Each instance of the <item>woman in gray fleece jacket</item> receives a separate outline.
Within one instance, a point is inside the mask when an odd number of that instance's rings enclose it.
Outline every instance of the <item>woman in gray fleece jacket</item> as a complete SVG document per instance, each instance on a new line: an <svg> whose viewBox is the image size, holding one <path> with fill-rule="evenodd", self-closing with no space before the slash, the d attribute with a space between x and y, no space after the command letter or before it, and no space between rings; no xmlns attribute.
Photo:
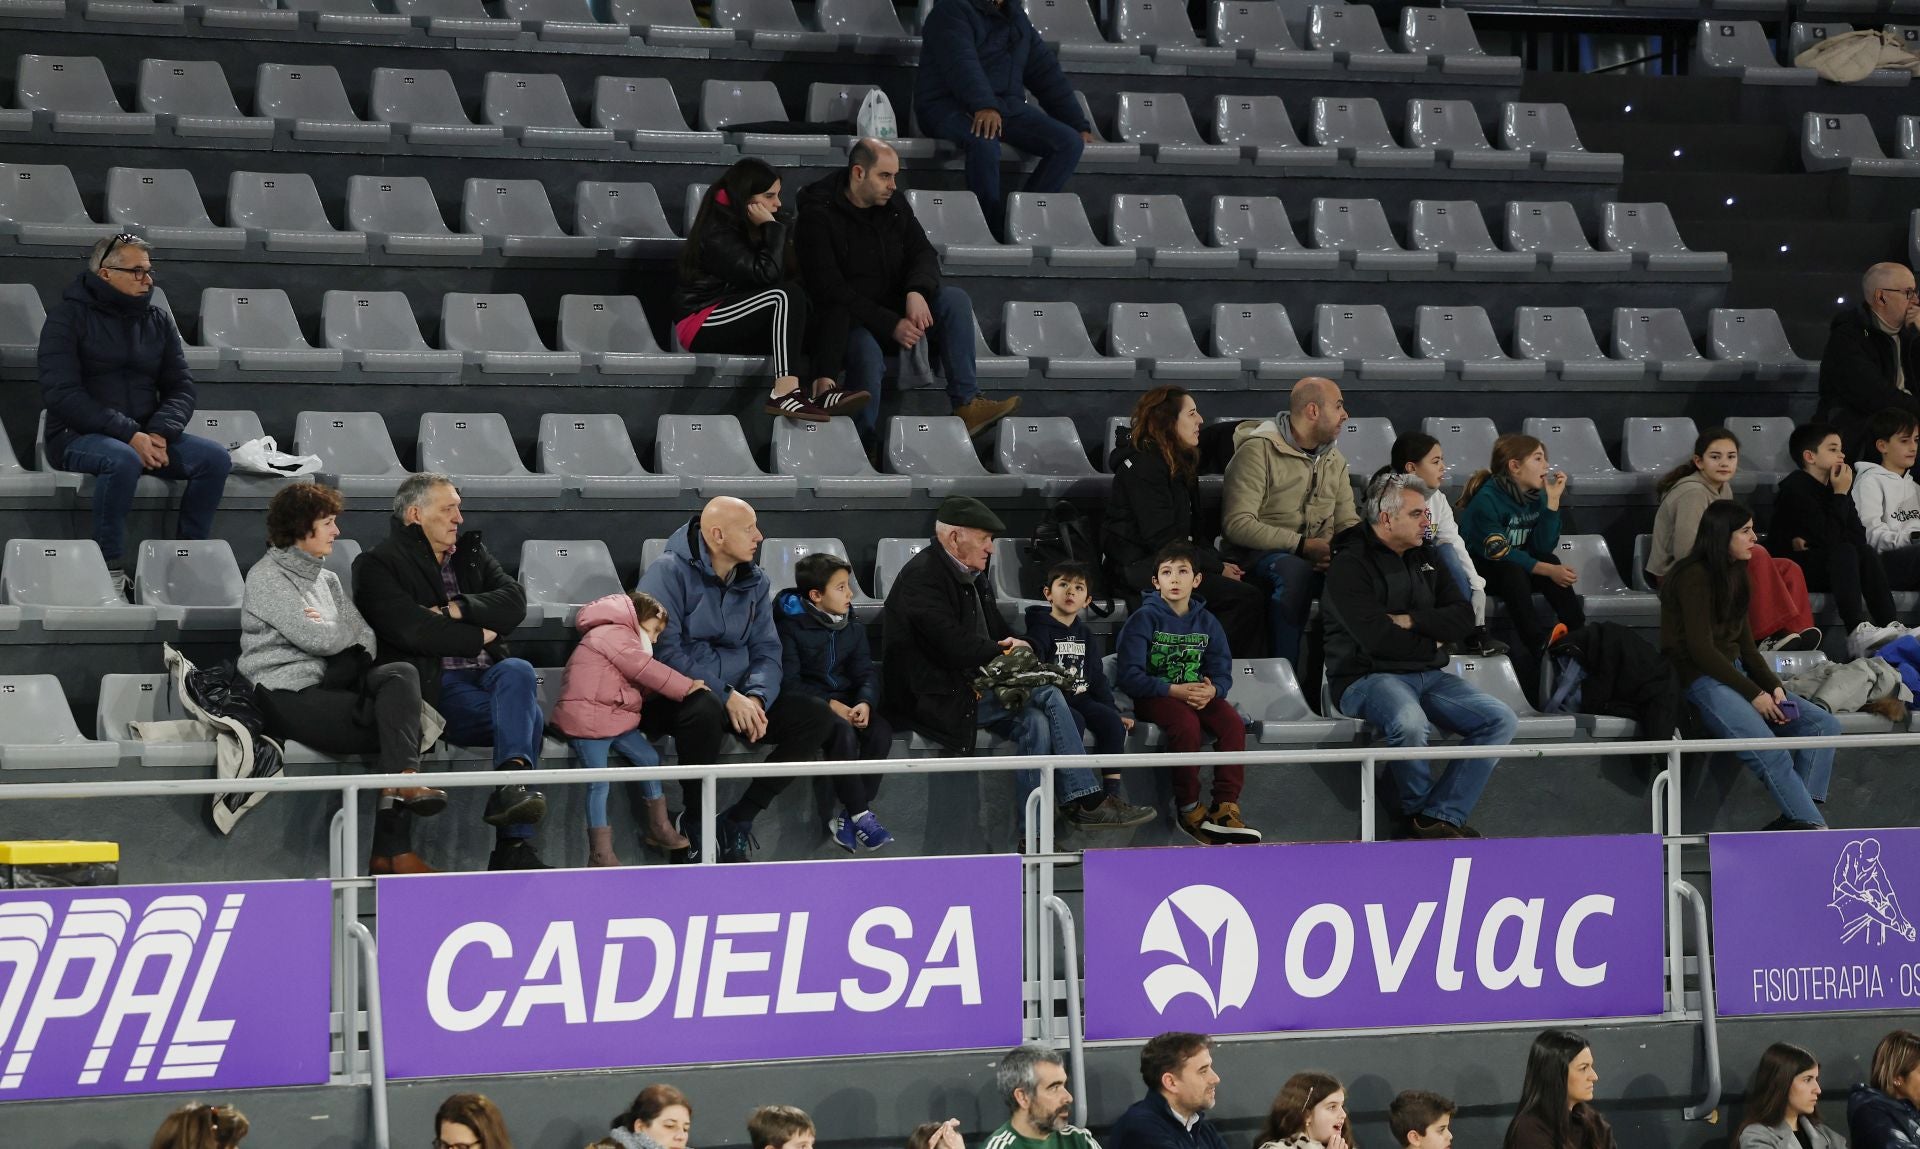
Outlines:
<svg viewBox="0 0 1920 1149"><path fill-rule="evenodd" d="M330 754L376 754L382 773L417 772L421 751L422 700L417 672L408 662L372 666L376 637L325 560L339 534L336 518L344 505L337 490L315 484L295 484L278 491L266 512L269 549L246 576L238 670L254 684L268 737L295 740ZM410 845L412 817L436 815L448 805L445 792L424 787L384 792L376 818L370 870L375 874L432 872Z"/></svg>

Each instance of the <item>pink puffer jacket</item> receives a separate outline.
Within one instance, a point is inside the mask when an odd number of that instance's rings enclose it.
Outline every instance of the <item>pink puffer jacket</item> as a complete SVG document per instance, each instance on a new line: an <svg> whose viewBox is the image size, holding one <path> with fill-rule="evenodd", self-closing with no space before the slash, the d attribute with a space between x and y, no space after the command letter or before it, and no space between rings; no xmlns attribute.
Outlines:
<svg viewBox="0 0 1920 1149"><path fill-rule="evenodd" d="M568 660L562 696L549 719L568 738L614 738L638 727L645 693L658 693L678 702L692 690L693 680L653 657L651 641L640 631L633 601L623 593L604 597L582 607L574 623L583 636Z"/></svg>

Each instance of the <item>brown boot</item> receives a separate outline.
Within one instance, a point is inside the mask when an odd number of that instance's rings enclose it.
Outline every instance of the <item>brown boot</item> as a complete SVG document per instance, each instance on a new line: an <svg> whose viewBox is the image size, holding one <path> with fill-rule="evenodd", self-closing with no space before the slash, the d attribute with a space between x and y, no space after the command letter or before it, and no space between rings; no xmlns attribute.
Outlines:
<svg viewBox="0 0 1920 1149"><path fill-rule="evenodd" d="M617 867L622 864L614 850L611 827L588 827L589 849L589 867Z"/></svg>
<svg viewBox="0 0 1920 1149"><path fill-rule="evenodd" d="M644 834L644 841L647 846L669 853L688 848L689 840L675 828L670 818L666 800L663 796L647 800L647 824Z"/></svg>
<svg viewBox="0 0 1920 1149"><path fill-rule="evenodd" d="M391 856L374 855L369 862L369 872L374 875L385 875L430 874L441 872L428 863L416 853L411 851Z"/></svg>
<svg viewBox="0 0 1920 1149"><path fill-rule="evenodd" d="M978 436L1000 420L1018 409L1021 400L1017 396L1003 400L995 401L977 394L973 399L953 409L953 414L962 419L970 437Z"/></svg>

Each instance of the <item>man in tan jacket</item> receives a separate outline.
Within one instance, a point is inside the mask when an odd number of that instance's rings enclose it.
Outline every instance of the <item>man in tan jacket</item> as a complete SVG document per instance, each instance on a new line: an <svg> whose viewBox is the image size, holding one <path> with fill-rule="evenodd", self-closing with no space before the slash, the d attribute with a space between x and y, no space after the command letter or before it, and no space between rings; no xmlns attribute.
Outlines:
<svg viewBox="0 0 1920 1149"><path fill-rule="evenodd" d="M1346 461L1335 444L1347 415L1340 388L1330 379L1311 377L1300 380L1290 392L1288 410L1272 421L1244 424L1235 435L1235 452L1226 470L1223 492L1223 534L1229 550L1256 580L1270 587L1269 621L1273 655L1299 665L1301 639L1313 601L1322 590L1334 535L1358 522Z"/></svg>

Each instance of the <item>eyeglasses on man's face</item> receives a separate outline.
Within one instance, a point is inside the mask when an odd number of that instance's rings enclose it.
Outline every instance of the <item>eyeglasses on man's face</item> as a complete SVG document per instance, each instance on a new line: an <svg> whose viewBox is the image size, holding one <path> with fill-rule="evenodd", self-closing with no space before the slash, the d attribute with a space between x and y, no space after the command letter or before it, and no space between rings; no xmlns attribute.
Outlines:
<svg viewBox="0 0 1920 1149"><path fill-rule="evenodd" d="M1920 287L1905 287L1903 288L1895 287L1879 289L1883 292L1891 292L1903 295L1910 301L1920 300Z"/></svg>
<svg viewBox="0 0 1920 1149"><path fill-rule="evenodd" d="M133 267L106 265L103 264L101 270L109 272L113 272L127 275L133 279L151 282L155 276L155 271L152 265Z"/></svg>

